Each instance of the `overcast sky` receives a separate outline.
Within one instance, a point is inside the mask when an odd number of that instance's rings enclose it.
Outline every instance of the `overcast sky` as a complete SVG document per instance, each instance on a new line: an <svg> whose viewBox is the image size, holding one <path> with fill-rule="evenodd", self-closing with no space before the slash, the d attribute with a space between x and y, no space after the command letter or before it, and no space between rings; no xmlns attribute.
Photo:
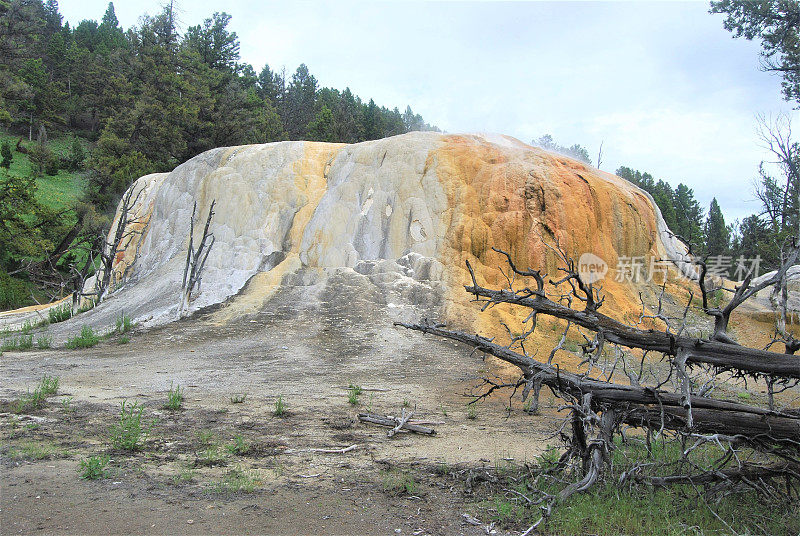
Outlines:
<svg viewBox="0 0 800 536"><path fill-rule="evenodd" d="M693 188L704 209L716 195L729 221L759 210L751 190L760 161L769 157L758 144L755 114L791 113L796 122L800 117L781 97L779 77L759 71L758 43L733 38L722 27L722 16L708 14L708 2L298 2L177 0L183 30L220 10L233 15L230 28L240 36L242 60L260 70L265 63L292 73L300 63L306 63L322 87L351 88L355 94L389 108L409 105L427 121L449 132L500 132L527 142L549 132L562 146L578 143L588 148L594 161L603 141L602 169L613 172L620 164L645 171L674 184L683 182ZM101 19L107 0L61 0L61 11L72 26L84 18ZM114 3L122 27L135 26L141 13L157 14L161 2L154 0Z"/></svg>

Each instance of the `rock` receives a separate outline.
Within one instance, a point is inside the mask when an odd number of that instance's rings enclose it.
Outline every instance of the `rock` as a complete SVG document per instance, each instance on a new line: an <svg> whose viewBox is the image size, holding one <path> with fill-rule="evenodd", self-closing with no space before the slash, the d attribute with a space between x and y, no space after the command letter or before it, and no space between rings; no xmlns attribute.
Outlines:
<svg viewBox="0 0 800 536"><path fill-rule="evenodd" d="M215 149L195 157L169 173L143 176L130 187L143 191L135 210L142 231L115 261L116 293L103 305L111 316L123 310L135 320L157 325L176 318L193 204L198 208L197 242L212 200L217 202L211 228L216 240L208 258L199 291L190 310L221 303L236 295L217 315L223 320L259 310L281 286L302 286L319 293L332 281L351 292L352 299L369 301L395 315L416 318L420 311L432 311L442 318L474 320L473 307L461 286L469 280L463 261L471 261L482 284L504 285L503 258L491 249L495 246L509 251L518 265L557 274L558 261L546 244L556 241L575 258L590 252L614 268L622 257L676 258L686 254L685 248L669 233L650 195L619 177L504 136L415 133L351 145L309 142L286 142ZM610 303L623 311L639 311L636 285L607 278L602 282Z"/></svg>

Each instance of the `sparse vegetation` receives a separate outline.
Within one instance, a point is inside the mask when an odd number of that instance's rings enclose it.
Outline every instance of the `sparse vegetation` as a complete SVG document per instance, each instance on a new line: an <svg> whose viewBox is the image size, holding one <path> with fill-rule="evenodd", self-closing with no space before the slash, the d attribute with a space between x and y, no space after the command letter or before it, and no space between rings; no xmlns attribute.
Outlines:
<svg viewBox="0 0 800 536"><path fill-rule="evenodd" d="M363 391L362 387L358 385L350 384L348 387L348 402L352 405L357 405L359 402L359 397Z"/></svg>
<svg viewBox="0 0 800 536"><path fill-rule="evenodd" d="M184 399L184 395L181 389L180 385L172 385L172 383L167 395L167 401L164 408L169 410L174 411L181 409Z"/></svg>
<svg viewBox="0 0 800 536"><path fill-rule="evenodd" d="M94 480L106 478L107 474L105 469L109 461L109 456L92 456L80 461L80 478L87 480Z"/></svg>
<svg viewBox="0 0 800 536"><path fill-rule="evenodd" d="M59 377L55 376L51 376L45 375L42 379L40 384L40 388L42 392L45 396L49 395L53 395L57 393L59 384Z"/></svg>
<svg viewBox="0 0 800 536"><path fill-rule="evenodd" d="M656 465L652 462L670 459L682 450L679 440L652 442L651 451L640 441L617 442L611 457L612 475L588 493L573 496L568 506L556 509L545 525L539 527L537 534L555 535L572 534L594 534L600 536L635 535L730 534L733 526L739 534L798 534L800 530L800 506L766 500L751 488L743 487L740 493L702 495L710 492L687 485L664 490L642 485L619 485L619 476L635 466L646 472ZM527 499L535 500L541 493L558 494L567 483L543 476L558 464L559 449L550 449L541 456L532 473L526 467L509 464L495 465L497 479L492 496L481 503L482 517L487 516L504 528L526 528L539 519L541 511L527 503ZM716 458L714 448L693 450L690 463L705 466Z"/></svg>
<svg viewBox="0 0 800 536"><path fill-rule="evenodd" d="M121 345L126 344L130 342L130 338L126 335L124 335L120 337L117 342Z"/></svg>
<svg viewBox="0 0 800 536"><path fill-rule="evenodd" d="M68 340L66 347L70 349L74 349L89 348L95 346L100 340L98 336L94 332L91 326L87 325L84 325L81 330L81 334Z"/></svg>
<svg viewBox="0 0 800 536"><path fill-rule="evenodd" d="M214 483L209 489L212 491L220 493L231 492L253 492L257 484L257 480L252 472L246 471L239 466L236 466L227 471L224 475L221 481Z"/></svg>
<svg viewBox="0 0 800 536"><path fill-rule="evenodd" d="M401 494L414 495L417 488L417 485L412 474L407 471L403 471L395 469L382 471L383 490L387 492L395 494Z"/></svg>
<svg viewBox="0 0 800 536"><path fill-rule="evenodd" d="M61 401L61 405L64 412L71 413L75 412L75 408L72 405L73 397L69 397L65 398Z"/></svg>
<svg viewBox="0 0 800 536"><path fill-rule="evenodd" d="M191 468L183 468L179 473L173 476L173 482L177 484L179 483L190 482L194 480L195 475L195 471Z"/></svg>
<svg viewBox="0 0 800 536"><path fill-rule="evenodd" d="M126 401L122 401L119 423L113 426L110 431L110 442L112 446L117 449L129 451L135 451L140 449L146 441L156 421L154 418L149 425L142 422L144 407L137 402L131 404Z"/></svg>
<svg viewBox="0 0 800 536"><path fill-rule="evenodd" d="M243 455L247 454L250 450L250 446L244 439L241 435L236 435L233 440L233 444L228 445L226 448L230 453L238 455Z"/></svg>
<svg viewBox="0 0 800 536"><path fill-rule="evenodd" d="M230 397L230 400L232 404L240 404L244 403L247 395L246 394L242 394L240 395L234 395Z"/></svg>
<svg viewBox="0 0 800 536"><path fill-rule="evenodd" d="M59 306L51 307L48 311L49 321L51 324L61 322L70 319L72 316L72 308L69 303L65 303Z"/></svg>
<svg viewBox="0 0 800 536"><path fill-rule="evenodd" d="M84 302L80 304L78 308L77 313L78 314L84 313L94 308L96 304L96 300L92 299L88 299L90 300L84 300Z"/></svg>
<svg viewBox="0 0 800 536"><path fill-rule="evenodd" d="M56 445L50 441L45 441L40 440L36 441L26 441L11 446L8 450L7 456L11 459L44 460L58 457L62 457L68 454L66 450Z"/></svg>
<svg viewBox="0 0 800 536"><path fill-rule="evenodd" d="M220 449L219 445L215 444L210 444L208 447L200 451L194 465L211 467L217 465L226 465L225 452Z"/></svg>
<svg viewBox="0 0 800 536"><path fill-rule="evenodd" d="M273 411L274 416L281 417L286 416L287 412L287 407L285 402L280 394L275 401L274 412Z"/></svg>
<svg viewBox="0 0 800 536"><path fill-rule="evenodd" d="M475 405L473 404L469 404L467 408L467 418L471 420L475 420L477 417L477 410Z"/></svg>
<svg viewBox="0 0 800 536"><path fill-rule="evenodd" d="M43 334L36 338L36 344L39 349L46 349L51 347L52 341L52 336L47 335Z"/></svg>
<svg viewBox="0 0 800 536"><path fill-rule="evenodd" d="M58 389L59 381L58 377L45 375L32 393L30 391L16 402L15 409L15 413L23 413L27 411L32 411L43 408L48 396L56 394Z"/></svg>
<svg viewBox="0 0 800 536"><path fill-rule="evenodd" d="M115 331L120 334L124 334L130 331L132 327L132 322L130 317L124 314L124 311L116 320L116 326Z"/></svg>
<svg viewBox="0 0 800 536"><path fill-rule="evenodd" d="M201 445L210 445L214 437L214 432L210 430L201 430L197 432L198 439Z"/></svg>
<svg viewBox="0 0 800 536"><path fill-rule="evenodd" d="M23 335L4 339L0 351L14 351L31 349L33 346L33 334Z"/></svg>

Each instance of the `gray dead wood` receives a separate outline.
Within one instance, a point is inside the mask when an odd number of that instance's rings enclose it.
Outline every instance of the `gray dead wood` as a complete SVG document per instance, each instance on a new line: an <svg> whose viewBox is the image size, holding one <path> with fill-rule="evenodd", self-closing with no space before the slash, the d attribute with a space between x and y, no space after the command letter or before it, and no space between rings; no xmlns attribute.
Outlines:
<svg viewBox="0 0 800 536"><path fill-rule="evenodd" d="M394 428L400 424L400 419L392 417L366 413L362 413L357 416L361 422L364 422ZM426 435L434 435L437 433L434 429L411 423L406 422L397 430L406 430L414 433Z"/></svg>

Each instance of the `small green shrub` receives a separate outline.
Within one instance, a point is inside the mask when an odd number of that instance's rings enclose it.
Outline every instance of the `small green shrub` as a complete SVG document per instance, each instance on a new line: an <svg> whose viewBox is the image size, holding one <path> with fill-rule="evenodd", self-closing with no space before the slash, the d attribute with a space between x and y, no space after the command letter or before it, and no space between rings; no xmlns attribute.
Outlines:
<svg viewBox="0 0 800 536"><path fill-rule="evenodd" d="M470 404L468 407L467 414L467 418L471 420L475 420L477 417L477 410L474 404Z"/></svg>
<svg viewBox="0 0 800 536"><path fill-rule="evenodd" d="M9 275L4 270L0 269L0 309L4 310L8 309L12 309L26 305L30 302L30 298L29 285L24 281Z"/></svg>
<svg viewBox="0 0 800 536"><path fill-rule="evenodd" d="M235 395L230 397L230 400L232 404L239 404L244 403L247 395L245 394L241 394L243 395Z"/></svg>
<svg viewBox="0 0 800 536"><path fill-rule="evenodd" d="M286 416L287 412L287 408L286 404L281 395L279 395L275 402L273 415L280 417Z"/></svg>
<svg viewBox="0 0 800 536"><path fill-rule="evenodd" d="M50 323L56 323L64 321L70 319L72 316L72 308L70 304L66 303L59 306L53 307L49 309L48 314Z"/></svg>
<svg viewBox="0 0 800 536"><path fill-rule="evenodd" d="M73 397L67 397L61 401L61 405L63 410L68 413L72 413L76 411L74 407L72 405Z"/></svg>
<svg viewBox="0 0 800 536"><path fill-rule="evenodd" d="M184 398L180 385L173 386L172 383L167 396L167 401L164 407L169 410L175 411L181 409Z"/></svg>
<svg viewBox="0 0 800 536"><path fill-rule="evenodd" d="M146 441L156 421L155 419L148 425L142 423L142 418L144 407L137 402L130 404L123 400L121 407L121 411L118 425L113 425L110 431L110 441L113 448L129 451L139 450Z"/></svg>
<svg viewBox="0 0 800 536"><path fill-rule="evenodd" d="M92 456L80 461L80 478L87 480L94 480L106 478L107 474L105 469L109 461L109 456Z"/></svg>
<svg viewBox="0 0 800 536"><path fill-rule="evenodd" d="M9 169L13 159L13 154L10 142L7 138L0 146L0 156L2 159L0 162L0 167L7 169Z"/></svg>
<svg viewBox="0 0 800 536"><path fill-rule="evenodd" d="M37 337L36 344L39 349L46 349L51 347L52 341L52 336L44 334Z"/></svg>
<svg viewBox="0 0 800 536"><path fill-rule="evenodd" d="M118 342L119 345L127 344L130 342L130 338L126 335L119 337Z"/></svg>
<svg viewBox="0 0 800 536"><path fill-rule="evenodd" d="M90 325L84 325L81 330L81 334L68 340L66 347L71 349L88 348L95 346L100 340L94 332Z"/></svg>
<svg viewBox="0 0 800 536"><path fill-rule="evenodd" d="M83 169L86 158L86 151L78 137L73 137L70 147L70 149L66 164L70 171L78 171Z"/></svg>
<svg viewBox="0 0 800 536"><path fill-rule="evenodd" d="M359 397L363 390L361 386L350 384L348 387L348 402L352 405L357 405L359 402Z"/></svg>

